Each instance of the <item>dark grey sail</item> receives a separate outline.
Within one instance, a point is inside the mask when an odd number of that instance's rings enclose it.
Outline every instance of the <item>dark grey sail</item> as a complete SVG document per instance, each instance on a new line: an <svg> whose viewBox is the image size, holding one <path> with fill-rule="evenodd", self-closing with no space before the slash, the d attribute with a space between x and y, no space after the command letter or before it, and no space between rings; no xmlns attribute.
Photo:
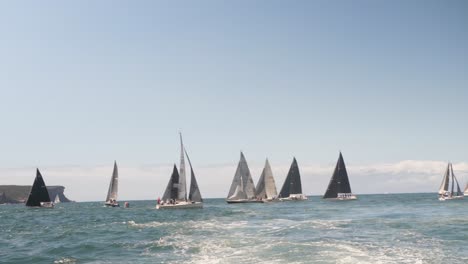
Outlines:
<svg viewBox="0 0 468 264"><path fill-rule="evenodd" d="M337 198L339 193L348 194L352 194L351 189L347 172L343 157L341 152L340 152L338 161L337 162L334 172L330 181L327 189L323 198Z"/></svg>
<svg viewBox="0 0 468 264"><path fill-rule="evenodd" d="M189 200L193 202L203 202L202 196L198 186L190 159L186 150L185 149L185 153L187 157L190 166L191 172L191 180L189 194Z"/></svg>
<svg viewBox="0 0 468 264"><path fill-rule="evenodd" d="M286 198L293 194L302 194L302 191L301 178L297 162L295 158L294 158L285 181L279 194L281 198Z"/></svg>
<svg viewBox="0 0 468 264"><path fill-rule="evenodd" d="M117 161L114 161L114 165L113 172L109 186L108 193L106 197L106 202L110 202L111 198L113 201L117 201L118 195L118 168L116 162Z"/></svg>
<svg viewBox="0 0 468 264"><path fill-rule="evenodd" d="M178 198L179 186L179 175L178 170L175 164L174 165L173 172L167 186L162 199L164 201L172 199L176 200Z"/></svg>
<svg viewBox="0 0 468 264"><path fill-rule="evenodd" d="M36 173L36 177L32 186L28 199L26 203L26 206L41 206L41 202L51 202L48 191L42 176L39 170L37 169Z"/></svg>
<svg viewBox="0 0 468 264"><path fill-rule="evenodd" d="M463 192L462 192L459 184L457 179L454 174L453 170L453 166L454 165L450 164L452 176L452 194L453 192L454 186L456 183L457 194L455 195L460 196L464 195L463 194Z"/></svg>

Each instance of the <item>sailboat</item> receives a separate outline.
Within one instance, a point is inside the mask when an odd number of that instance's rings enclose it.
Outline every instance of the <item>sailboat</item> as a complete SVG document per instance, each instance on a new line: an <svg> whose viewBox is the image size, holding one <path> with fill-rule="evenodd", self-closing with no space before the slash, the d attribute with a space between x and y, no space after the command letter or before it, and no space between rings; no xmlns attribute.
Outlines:
<svg viewBox="0 0 468 264"><path fill-rule="evenodd" d="M452 163L448 163L448 165L442 181L441 185L439 189L439 200L442 201L448 200L463 199L464 195L461 190L458 181L453 172L453 168ZM456 191L455 188L455 184L456 186ZM450 184L451 181L451 186ZM448 188L451 187L450 189Z"/></svg>
<svg viewBox="0 0 468 264"><path fill-rule="evenodd" d="M118 194L118 170L117 165L115 160L112 176L111 179L109 186L108 192L105 203L105 206L112 207L119 207L119 203L117 202Z"/></svg>
<svg viewBox="0 0 468 264"><path fill-rule="evenodd" d="M467 183L464 190L464 196L468 196L468 183Z"/></svg>
<svg viewBox="0 0 468 264"><path fill-rule="evenodd" d="M203 201L189 156L183 145L182 136L180 132L181 153L180 160L180 167L179 171L174 163L173 171L163 196L162 201L158 201L158 204L156 205L156 209L173 209L196 208L203 208ZM185 167L185 157L186 155L190 166L191 174L191 180L188 201L187 199L186 190Z"/></svg>
<svg viewBox="0 0 468 264"><path fill-rule="evenodd" d="M258 203L263 201L256 198L256 192L253 180L245 158L242 151L240 155L240 160L238 164L236 172L231 185L229 193L226 200L227 204L238 203Z"/></svg>
<svg viewBox="0 0 468 264"><path fill-rule="evenodd" d="M36 177L32 186L31 189L28 199L27 198L26 206L30 207L34 207L53 208L54 204L51 200L46 186L42 176L38 168L36 171Z"/></svg>
<svg viewBox="0 0 468 264"><path fill-rule="evenodd" d="M60 201L61 203L60 198L58 193L55 197L54 202L54 204L60 203Z"/></svg>
<svg viewBox="0 0 468 264"><path fill-rule="evenodd" d="M327 189L323 197L324 199L337 200L355 200L357 199L356 195L352 194L348 176L342 153L340 152L338 160L333 174L331 178Z"/></svg>
<svg viewBox="0 0 468 264"><path fill-rule="evenodd" d="M300 174L298 165L297 160L293 157L293 161L279 195L279 199L282 201L292 201L305 200L309 199L302 193L302 187Z"/></svg>
<svg viewBox="0 0 468 264"><path fill-rule="evenodd" d="M264 201L272 201L277 200L277 191L274 178L273 175L268 159L266 159L265 165L259 180L256 187L256 195L257 199L260 199Z"/></svg>

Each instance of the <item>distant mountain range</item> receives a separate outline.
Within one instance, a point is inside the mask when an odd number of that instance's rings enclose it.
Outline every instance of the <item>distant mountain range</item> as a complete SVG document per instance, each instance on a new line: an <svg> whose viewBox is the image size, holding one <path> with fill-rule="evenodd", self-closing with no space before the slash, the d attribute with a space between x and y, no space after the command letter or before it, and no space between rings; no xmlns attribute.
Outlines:
<svg viewBox="0 0 468 264"><path fill-rule="evenodd" d="M25 203L29 195L31 188L31 186L7 185L0 185L0 204L9 203ZM64 194L65 186L48 186L47 188L51 200L54 201L57 194L61 202L72 202Z"/></svg>

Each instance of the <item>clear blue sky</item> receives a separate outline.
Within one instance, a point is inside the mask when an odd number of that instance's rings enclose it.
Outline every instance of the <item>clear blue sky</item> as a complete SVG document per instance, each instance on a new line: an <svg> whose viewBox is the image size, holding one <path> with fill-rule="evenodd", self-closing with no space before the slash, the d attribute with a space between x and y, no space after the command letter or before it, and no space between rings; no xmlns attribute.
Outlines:
<svg viewBox="0 0 468 264"><path fill-rule="evenodd" d="M112 164L113 160L132 165L176 162L178 158L178 130L182 130L193 162L200 165L236 163L242 149L249 160L261 163L267 155L275 163L289 163L294 155L300 162L334 163L341 149L348 163L394 162L409 159L467 161L468 142L468 3L464 1L70 1L1 1L0 6L0 166L4 168L28 166L46 166Z"/></svg>

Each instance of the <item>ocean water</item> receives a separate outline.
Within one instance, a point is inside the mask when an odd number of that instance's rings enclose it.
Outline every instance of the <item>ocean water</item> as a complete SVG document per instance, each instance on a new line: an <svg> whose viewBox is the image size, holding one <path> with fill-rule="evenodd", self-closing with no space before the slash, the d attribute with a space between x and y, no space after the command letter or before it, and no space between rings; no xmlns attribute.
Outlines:
<svg viewBox="0 0 468 264"><path fill-rule="evenodd" d="M181 210L154 210L155 201L131 201L131 208L106 208L97 202L58 204L55 209L37 209L27 208L23 205L0 205L0 263L7 263L468 263L468 200L439 202L435 194L390 194L386 195L360 195L357 201L339 202L325 201L314 195L304 202L282 202L267 204L226 204L223 199L206 199L204 209Z"/></svg>

